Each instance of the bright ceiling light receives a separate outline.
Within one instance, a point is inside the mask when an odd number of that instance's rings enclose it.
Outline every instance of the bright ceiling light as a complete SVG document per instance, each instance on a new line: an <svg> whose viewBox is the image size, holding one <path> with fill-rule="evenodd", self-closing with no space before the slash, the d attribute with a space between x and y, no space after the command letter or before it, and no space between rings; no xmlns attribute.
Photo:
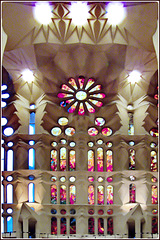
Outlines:
<svg viewBox="0 0 160 240"><path fill-rule="evenodd" d="M80 26L84 25L87 22L88 14L89 16L88 11L89 11L87 3L85 2L77 1L79 2L72 2L71 5L70 9L70 13L72 20L75 25Z"/></svg>
<svg viewBox="0 0 160 240"><path fill-rule="evenodd" d="M116 25L122 22L126 16L126 11L124 7L123 8L123 3L117 2L112 2L108 4L106 8L107 14L108 22L113 25Z"/></svg>
<svg viewBox="0 0 160 240"><path fill-rule="evenodd" d="M32 71L28 70L30 69L25 69L22 73L23 79L28 82L31 83L34 79L34 77Z"/></svg>
<svg viewBox="0 0 160 240"><path fill-rule="evenodd" d="M132 71L129 75L128 80L129 82L134 84L134 83L139 81L141 77L141 73L139 71L136 70Z"/></svg>
<svg viewBox="0 0 160 240"><path fill-rule="evenodd" d="M46 25L50 23L51 22L52 22L51 18L53 17L52 11L52 7L50 6L48 2L39 2L37 3L36 4L36 5L34 9L34 16L37 21L42 24Z"/></svg>

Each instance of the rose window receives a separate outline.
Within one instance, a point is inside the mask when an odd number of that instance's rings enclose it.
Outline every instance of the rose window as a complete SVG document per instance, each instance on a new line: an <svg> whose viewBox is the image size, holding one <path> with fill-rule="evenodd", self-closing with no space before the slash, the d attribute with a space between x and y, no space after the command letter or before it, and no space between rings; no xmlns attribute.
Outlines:
<svg viewBox="0 0 160 240"><path fill-rule="evenodd" d="M66 108L69 113L78 112L79 115L84 115L87 111L90 113L94 113L96 109L96 107L100 107L103 105L102 100L105 96L105 94L100 92L102 87L101 85L96 85L95 81L93 78L89 78L86 82L84 77L83 76L79 76L77 82L74 78L70 78L67 83L68 84L62 84L61 88L62 92L58 94L58 97L63 99L64 100L60 102L60 106Z"/></svg>

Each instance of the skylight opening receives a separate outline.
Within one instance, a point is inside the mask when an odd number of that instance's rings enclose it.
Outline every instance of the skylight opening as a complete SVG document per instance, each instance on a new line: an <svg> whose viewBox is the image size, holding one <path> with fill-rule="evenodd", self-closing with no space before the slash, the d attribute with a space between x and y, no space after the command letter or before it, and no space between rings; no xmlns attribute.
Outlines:
<svg viewBox="0 0 160 240"><path fill-rule="evenodd" d="M74 24L78 26L81 26L87 23L87 19L89 15L88 10L89 12L89 9L87 4L88 3L79 1L77 2L73 2L71 3L70 12L71 17Z"/></svg>
<svg viewBox="0 0 160 240"><path fill-rule="evenodd" d="M47 25L52 22L53 13L52 12L52 8L48 2L37 2L33 12L35 18L38 22L42 24Z"/></svg>
<svg viewBox="0 0 160 240"><path fill-rule="evenodd" d="M107 5L106 9L107 15L106 15L108 19L108 23L112 24L110 25L115 25L119 24L125 19L126 15L126 11L123 5L123 3L119 2L111 2Z"/></svg>

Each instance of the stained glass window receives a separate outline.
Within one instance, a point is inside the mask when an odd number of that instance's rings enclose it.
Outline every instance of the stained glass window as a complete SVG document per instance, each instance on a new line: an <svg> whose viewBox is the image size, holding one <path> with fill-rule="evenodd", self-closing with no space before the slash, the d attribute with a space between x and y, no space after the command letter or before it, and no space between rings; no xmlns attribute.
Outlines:
<svg viewBox="0 0 160 240"><path fill-rule="evenodd" d="M156 181L157 183L157 178L153 176L151 179L151 182L155 183Z"/></svg>
<svg viewBox="0 0 160 240"><path fill-rule="evenodd" d="M66 171L66 148L62 147L61 149L60 147L60 171Z"/></svg>
<svg viewBox="0 0 160 240"><path fill-rule="evenodd" d="M88 221L88 233L90 234L94 234L94 218L89 218Z"/></svg>
<svg viewBox="0 0 160 240"><path fill-rule="evenodd" d="M66 218L61 218L60 227L60 234L66 234Z"/></svg>
<svg viewBox="0 0 160 240"><path fill-rule="evenodd" d="M101 208L99 211L98 209L98 214L101 215L105 214L104 213L104 212Z"/></svg>
<svg viewBox="0 0 160 240"><path fill-rule="evenodd" d="M29 133L30 135L35 134L35 112L31 112L30 115L29 129Z"/></svg>
<svg viewBox="0 0 160 240"><path fill-rule="evenodd" d="M72 175L69 179L70 182L75 182L76 178L73 176Z"/></svg>
<svg viewBox="0 0 160 240"><path fill-rule="evenodd" d="M104 222L103 218L98 218L98 234L101 234L99 235L104 234Z"/></svg>
<svg viewBox="0 0 160 240"><path fill-rule="evenodd" d="M93 205L94 203L94 186L92 185L91 184L88 188L88 204Z"/></svg>
<svg viewBox="0 0 160 240"><path fill-rule="evenodd" d="M66 210L65 209L61 209L60 212L63 216L64 215L66 214Z"/></svg>
<svg viewBox="0 0 160 240"><path fill-rule="evenodd" d="M35 201L34 196L35 198L35 187L34 183L29 183L28 186L28 201L30 202L34 202Z"/></svg>
<svg viewBox="0 0 160 240"><path fill-rule="evenodd" d="M151 151L150 155L151 153L151 170L152 172L157 171L157 158L156 151Z"/></svg>
<svg viewBox="0 0 160 240"><path fill-rule="evenodd" d="M105 119L101 117L99 117L95 119L95 125L99 126L103 126L105 123Z"/></svg>
<svg viewBox="0 0 160 240"><path fill-rule="evenodd" d="M94 181L94 177L90 176L89 175L88 180L89 182L93 182Z"/></svg>
<svg viewBox="0 0 160 240"><path fill-rule="evenodd" d="M7 171L13 171L13 149L12 151L11 149L7 151Z"/></svg>
<svg viewBox="0 0 160 240"><path fill-rule="evenodd" d="M51 203L53 204L57 204L57 186L55 185L51 185Z"/></svg>
<svg viewBox="0 0 160 240"><path fill-rule="evenodd" d="M66 144L67 143L66 139L61 139L60 142L62 144Z"/></svg>
<svg viewBox="0 0 160 240"><path fill-rule="evenodd" d="M75 218L71 218L70 221L70 234L76 234L76 219Z"/></svg>
<svg viewBox="0 0 160 240"><path fill-rule="evenodd" d="M107 220L107 234L112 235L113 235L113 218L111 217L110 216Z"/></svg>
<svg viewBox="0 0 160 240"><path fill-rule="evenodd" d="M29 148L29 153L28 158L29 156L28 162L28 166L30 170L34 170L35 168L35 149L31 148L30 150Z"/></svg>
<svg viewBox="0 0 160 240"><path fill-rule="evenodd" d="M51 219L51 234L53 235L57 235L57 218L53 217Z"/></svg>
<svg viewBox="0 0 160 240"><path fill-rule="evenodd" d="M112 129L108 127L107 128L103 128L102 130L102 134L105 136L109 136L112 135Z"/></svg>
<svg viewBox="0 0 160 240"><path fill-rule="evenodd" d="M13 217L9 216L7 218L7 232L13 232Z"/></svg>
<svg viewBox="0 0 160 240"><path fill-rule="evenodd" d="M51 153L51 170L53 171L57 171L57 151L56 150L52 150Z"/></svg>
<svg viewBox="0 0 160 240"><path fill-rule="evenodd" d="M89 171L93 172L94 170L94 151L93 150L89 150L88 153L88 171Z"/></svg>
<svg viewBox="0 0 160 240"><path fill-rule="evenodd" d="M135 144L135 142L134 141L130 141L129 144L130 146L134 146Z"/></svg>
<svg viewBox="0 0 160 240"><path fill-rule="evenodd" d="M157 209L153 209L152 211L152 215L153 213L154 215L158 213L158 210Z"/></svg>
<svg viewBox="0 0 160 240"><path fill-rule="evenodd" d="M135 181L136 177L132 175L130 177L129 175L129 179L132 181Z"/></svg>
<svg viewBox="0 0 160 240"><path fill-rule="evenodd" d="M158 137L159 136L158 129L159 128L152 128L150 131L150 135L153 137Z"/></svg>
<svg viewBox="0 0 160 240"><path fill-rule="evenodd" d="M13 185L11 184L7 184L6 188L7 198L7 203L11 203L12 205L13 201Z"/></svg>
<svg viewBox="0 0 160 240"><path fill-rule="evenodd" d="M112 182L113 180L113 178L112 177L108 177L107 180L107 182Z"/></svg>
<svg viewBox="0 0 160 240"><path fill-rule="evenodd" d="M112 145L112 142L107 142L106 145L108 147L112 147L113 143Z"/></svg>
<svg viewBox="0 0 160 240"><path fill-rule="evenodd" d="M112 209L108 209L107 212L108 215L112 215L113 214L113 210Z"/></svg>
<svg viewBox="0 0 160 240"><path fill-rule="evenodd" d="M70 204L74 204L76 201L76 187L74 185L70 185Z"/></svg>
<svg viewBox="0 0 160 240"><path fill-rule="evenodd" d="M130 203L135 203L135 194L136 188L135 184L130 184L129 187L130 201Z"/></svg>
<svg viewBox="0 0 160 240"><path fill-rule="evenodd" d="M56 147L57 145L57 141L56 143L55 141L51 143L51 146Z"/></svg>
<svg viewBox="0 0 160 240"><path fill-rule="evenodd" d="M152 204L157 204L158 203L157 194L157 186L154 185L150 188L152 188Z"/></svg>
<svg viewBox="0 0 160 240"><path fill-rule="evenodd" d="M154 234L158 233L158 218L156 217L152 217L152 234Z"/></svg>
<svg viewBox="0 0 160 240"><path fill-rule="evenodd" d="M66 186L65 185L61 185L60 190L60 204L66 204Z"/></svg>
<svg viewBox="0 0 160 240"><path fill-rule="evenodd" d="M70 150L69 153L69 171L73 171L76 170L76 166L75 155L75 150Z"/></svg>
<svg viewBox="0 0 160 240"><path fill-rule="evenodd" d="M94 145L94 143L92 142L88 142L88 146L90 147L93 147Z"/></svg>
<svg viewBox="0 0 160 240"><path fill-rule="evenodd" d="M113 204L113 186L109 185L107 187L107 204L109 205Z"/></svg>
<svg viewBox="0 0 160 240"><path fill-rule="evenodd" d="M65 134L68 136L73 136L75 133L75 129L71 127L69 127L65 130Z"/></svg>
<svg viewBox="0 0 160 240"><path fill-rule="evenodd" d="M99 172L103 172L103 148L98 148L97 151L97 171Z"/></svg>
<svg viewBox="0 0 160 240"><path fill-rule="evenodd" d="M98 130L94 127L88 129L88 134L91 136L96 136L98 134Z"/></svg>
<svg viewBox="0 0 160 240"><path fill-rule="evenodd" d="M135 170L135 150L133 149L129 149L129 169L134 170Z"/></svg>
<svg viewBox="0 0 160 240"><path fill-rule="evenodd" d="M64 183L66 181L66 177L62 176L61 178L60 176L60 181Z"/></svg>
<svg viewBox="0 0 160 240"><path fill-rule="evenodd" d="M150 146L151 148L155 148L157 146L156 143L152 142L151 141Z"/></svg>
<svg viewBox="0 0 160 240"><path fill-rule="evenodd" d="M98 145L102 145L103 144L103 140L102 139L98 139L97 142Z"/></svg>
<svg viewBox="0 0 160 240"><path fill-rule="evenodd" d="M100 183L103 182L104 178L103 180L103 177L98 177L97 181Z"/></svg>
<svg viewBox="0 0 160 240"><path fill-rule="evenodd" d="M98 196L97 198L98 200L98 205L103 205L104 203L104 187L102 186L98 186L97 190L98 188L98 194L97 192Z"/></svg>
<svg viewBox="0 0 160 240"><path fill-rule="evenodd" d="M59 136L60 135L62 131L61 128L57 127L53 127L55 128L52 128L51 133L53 136Z"/></svg>
<svg viewBox="0 0 160 240"><path fill-rule="evenodd" d="M107 150L106 153L106 167L107 167L106 171L108 172L112 172L113 170L113 157L112 150Z"/></svg>
<svg viewBox="0 0 160 240"><path fill-rule="evenodd" d="M93 209L89 209L88 212L88 214L93 215L94 214L94 210Z"/></svg>
<svg viewBox="0 0 160 240"><path fill-rule="evenodd" d="M128 129L128 135L134 135L134 131L133 118L133 113L128 113L129 120Z"/></svg>
<svg viewBox="0 0 160 240"><path fill-rule="evenodd" d="M59 125L64 126L68 124L68 118L64 117L62 117L58 119L58 121Z"/></svg>

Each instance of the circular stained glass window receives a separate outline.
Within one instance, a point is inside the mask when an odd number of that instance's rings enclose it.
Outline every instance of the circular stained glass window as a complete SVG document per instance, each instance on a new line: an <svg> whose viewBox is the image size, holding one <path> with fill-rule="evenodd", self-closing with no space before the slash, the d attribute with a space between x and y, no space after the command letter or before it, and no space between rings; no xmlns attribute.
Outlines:
<svg viewBox="0 0 160 240"><path fill-rule="evenodd" d="M100 117L99 117L95 119L95 125L99 126L103 126L105 123L105 119Z"/></svg>
<svg viewBox="0 0 160 240"><path fill-rule="evenodd" d="M73 176L72 176L69 178L70 182L75 182L76 178Z"/></svg>
<svg viewBox="0 0 160 240"><path fill-rule="evenodd" d="M71 147L75 147L76 143L74 142L70 142L69 146Z"/></svg>
<svg viewBox="0 0 160 240"><path fill-rule="evenodd" d="M59 125L64 126L68 124L68 118L64 117L62 117L58 119L58 121Z"/></svg>
<svg viewBox="0 0 160 240"><path fill-rule="evenodd" d="M13 213L13 209L12 208L8 208L7 211L8 214L12 214Z"/></svg>
<svg viewBox="0 0 160 240"><path fill-rule="evenodd" d="M66 210L64 209L63 209L59 212L63 215L67 214L66 213Z"/></svg>
<svg viewBox="0 0 160 240"><path fill-rule="evenodd" d="M113 180L113 178L112 177L108 177L107 180L107 182L112 182Z"/></svg>
<svg viewBox="0 0 160 240"><path fill-rule="evenodd" d="M104 213L104 212L101 208L99 211L98 209L98 214L101 215L105 214Z"/></svg>
<svg viewBox="0 0 160 240"><path fill-rule="evenodd" d="M14 133L14 132L13 128L9 127L5 128L3 132L5 134L3 135L10 136Z"/></svg>
<svg viewBox="0 0 160 240"><path fill-rule="evenodd" d="M36 178L32 175L29 175L28 178L30 180L34 180Z"/></svg>
<svg viewBox="0 0 160 240"><path fill-rule="evenodd" d="M61 139L60 142L62 144L66 144L67 141L65 139Z"/></svg>
<svg viewBox="0 0 160 240"><path fill-rule="evenodd" d="M13 179L13 177L11 176L9 176L5 179L9 182L11 182Z"/></svg>
<svg viewBox="0 0 160 240"><path fill-rule="evenodd" d="M76 210L75 209L71 209L70 212L70 214L76 214Z"/></svg>
<svg viewBox="0 0 160 240"><path fill-rule="evenodd" d="M107 141L106 146L110 148L110 146L111 148L113 144L112 143L112 142L108 142Z"/></svg>
<svg viewBox="0 0 160 240"><path fill-rule="evenodd" d="M151 182L156 183L157 182L157 178L153 176L151 179Z"/></svg>
<svg viewBox="0 0 160 240"><path fill-rule="evenodd" d="M52 176L51 179L52 182L54 182L58 179L57 178L56 176Z"/></svg>
<svg viewBox="0 0 160 240"><path fill-rule="evenodd" d="M136 177L135 179L135 176L131 175L130 177L129 175L129 179L132 181L135 181Z"/></svg>
<svg viewBox="0 0 160 240"><path fill-rule="evenodd" d="M51 133L53 136L59 136L60 135L62 131L61 128L57 127L53 127L55 128L52 128Z"/></svg>
<svg viewBox="0 0 160 240"><path fill-rule="evenodd" d="M89 182L93 182L94 181L94 177L90 176L89 178L88 176L88 180Z"/></svg>
<svg viewBox="0 0 160 240"><path fill-rule="evenodd" d="M88 129L88 134L91 136L96 136L98 134L98 130L95 128L93 127Z"/></svg>
<svg viewBox="0 0 160 240"><path fill-rule="evenodd" d="M88 212L88 214L93 215L94 214L94 210L93 209L89 209Z"/></svg>
<svg viewBox="0 0 160 240"><path fill-rule="evenodd" d="M65 134L68 136L71 136L75 134L75 129L71 127L70 127L65 130Z"/></svg>
<svg viewBox="0 0 160 240"><path fill-rule="evenodd" d="M103 180L103 177L98 177L97 181L100 183L103 182L104 178Z"/></svg>
<svg viewBox="0 0 160 240"><path fill-rule="evenodd" d="M153 209L152 211L152 215L153 213L154 215L158 213L158 210L157 209Z"/></svg>
<svg viewBox="0 0 160 240"><path fill-rule="evenodd" d="M158 137L159 136L158 132L158 128L152 128L150 131L150 135L153 137Z"/></svg>
<svg viewBox="0 0 160 240"><path fill-rule="evenodd" d="M155 148L157 146L156 143L152 142L151 141L150 146L151 148Z"/></svg>
<svg viewBox="0 0 160 240"><path fill-rule="evenodd" d="M87 96L86 92L82 91L78 91L76 94L76 98L79 100L84 100L88 97Z"/></svg>
<svg viewBox="0 0 160 240"><path fill-rule="evenodd" d="M99 145L103 144L103 140L99 139L98 141L97 139L97 144Z"/></svg>
<svg viewBox="0 0 160 240"><path fill-rule="evenodd" d="M8 142L7 145L8 147L12 147L13 146L13 142Z"/></svg>
<svg viewBox="0 0 160 240"><path fill-rule="evenodd" d="M63 176L64 177L60 177L60 181L63 182L67 181L65 180L67 179Z"/></svg>
<svg viewBox="0 0 160 240"><path fill-rule="evenodd" d="M108 209L107 212L107 214L112 215L113 214L113 210L112 209Z"/></svg>
<svg viewBox="0 0 160 240"><path fill-rule="evenodd" d="M134 141L130 141L129 144L130 146L134 146L135 144L135 142Z"/></svg>
<svg viewBox="0 0 160 240"><path fill-rule="evenodd" d="M90 147L93 147L94 145L94 143L92 142L88 142L88 146Z"/></svg>
<svg viewBox="0 0 160 240"><path fill-rule="evenodd" d="M57 141L56 143L55 141L51 143L51 146L56 147L57 145Z"/></svg>
<svg viewBox="0 0 160 240"><path fill-rule="evenodd" d="M102 130L102 134L105 136L110 136L112 133L112 129L111 129L107 127L108 128L103 128Z"/></svg>
<svg viewBox="0 0 160 240"><path fill-rule="evenodd" d="M51 213L53 214L56 214L57 212L57 210L55 209L51 209Z"/></svg>

